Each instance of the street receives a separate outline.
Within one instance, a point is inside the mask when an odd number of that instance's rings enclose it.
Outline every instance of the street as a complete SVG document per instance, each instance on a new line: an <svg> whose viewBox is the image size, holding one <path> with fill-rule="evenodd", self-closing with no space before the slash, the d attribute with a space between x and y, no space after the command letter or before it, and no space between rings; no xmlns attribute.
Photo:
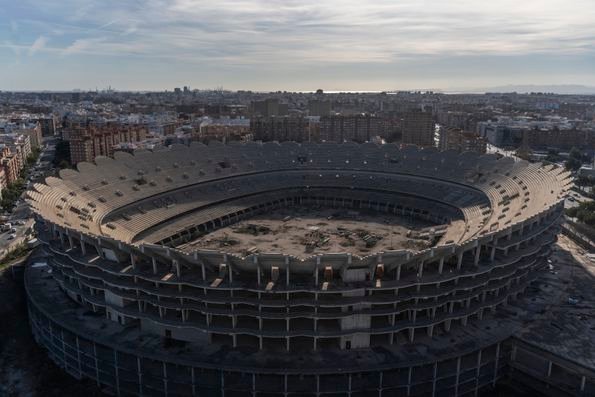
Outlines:
<svg viewBox="0 0 595 397"><path fill-rule="evenodd" d="M26 190L21 195L15 206L8 216L8 222L15 231L13 232L8 231L0 232L0 257L2 257L19 245L28 241L33 224L32 214L25 200L26 194ZM53 169L52 161L55 153L55 137L46 137L44 141L41 153L35 165L30 169L26 178L28 182L28 186L33 183L43 181L46 176L50 175ZM9 237L14 234L14 238Z"/></svg>

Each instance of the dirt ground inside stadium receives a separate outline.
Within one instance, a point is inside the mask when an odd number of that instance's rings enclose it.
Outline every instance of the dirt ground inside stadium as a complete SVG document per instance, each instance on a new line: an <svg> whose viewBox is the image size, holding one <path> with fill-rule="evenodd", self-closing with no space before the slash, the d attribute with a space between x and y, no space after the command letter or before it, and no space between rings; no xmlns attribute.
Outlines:
<svg viewBox="0 0 595 397"><path fill-rule="evenodd" d="M280 209L273 212L257 216L217 230L206 235L199 239L184 245L184 250L201 249L224 249L229 252L245 255L258 252L277 252L301 257L319 253L334 253L345 252L361 256L373 252L403 249L417 251L430 247L435 243L437 226L431 223L408 217L369 211L342 210L326 208L301 207L289 209Z"/></svg>

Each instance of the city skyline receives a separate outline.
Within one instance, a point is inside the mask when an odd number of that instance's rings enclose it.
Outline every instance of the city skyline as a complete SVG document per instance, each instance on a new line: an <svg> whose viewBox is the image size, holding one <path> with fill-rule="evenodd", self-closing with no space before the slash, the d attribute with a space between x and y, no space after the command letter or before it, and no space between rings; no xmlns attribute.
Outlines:
<svg viewBox="0 0 595 397"><path fill-rule="evenodd" d="M135 2L69 0L50 4L35 0L27 0L0 8L0 90L61 90L115 87L122 90L162 90L184 85L205 89L219 87L260 91L311 91L321 88L332 91L373 91L399 89L473 90L488 87L527 84L554 86L572 84L595 86L595 44L594 8L586 0L526 2L503 1L496 5L469 1L444 2L376 1L364 5L353 1L298 2L226 1L212 3L188 0Z"/></svg>

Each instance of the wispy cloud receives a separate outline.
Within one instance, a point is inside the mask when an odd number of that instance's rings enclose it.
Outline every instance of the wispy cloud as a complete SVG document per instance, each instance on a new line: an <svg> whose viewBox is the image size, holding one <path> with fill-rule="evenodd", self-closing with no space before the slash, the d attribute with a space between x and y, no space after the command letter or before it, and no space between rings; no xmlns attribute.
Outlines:
<svg viewBox="0 0 595 397"><path fill-rule="evenodd" d="M513 55L544 52L571 53L593 51L595 9L589 0L525 0L500 0L497 4L465 0L448 1L428 0L422 3L416 0L376 0L365 2L350 0L265 0L222 0L217 2L200 0L149 0L144 2L104 0L66 0L44 7L51 14L63 14L71 24L86 27L85 36L73 38L74 42L65 47L64 52L70 54L84 51L89 54L96 48L100 53L161 55L165 59L186 59L194 57L202 62L231 58L246 64L274 62L279 63L312 62L391 62L412 56L493 55ZM42 0L28 0L36 4Z"/></svg>
<svg viewBox="0 0 595 397"><path fill-rule="evenodd" d="M33 43L30 48L28 52L29 56L32 56L39 51L44 49L45 48L48 41L48 38L44 36L39 36Z"/></svg>
<svg viewBox="0 0 595 397"><path fill-rule="evenodd" d="M73 42L63 50L63 55L70 55L80 53L94 53L98 45L104 41L106 38L100 37L98 38L78 39Z"/></svg>
<svg viewBox="0 0 595 397"><path fill-rule="evenodd" d="M586 59L595 57L595 8L592 0L500 0L492 2L469 0L297 0L19 0L19 12L3 11L10 19L4 22L16 33L10 37L11 46L26 46L38 37L28 51L31 55L41 51L49 56L76 56L88 61L93 56L110 56L124 62L140 58L167 62L172 70L178 65L191 63L199 70L241 67L245 70L276 70L281 75L298 69L329 68L340 71L352 68L361 72L374 67L388 70L413 62L433 63L458 58L461 66L464 59L475 59L479 68L486 66L487 58L580 56Z"/></svg>

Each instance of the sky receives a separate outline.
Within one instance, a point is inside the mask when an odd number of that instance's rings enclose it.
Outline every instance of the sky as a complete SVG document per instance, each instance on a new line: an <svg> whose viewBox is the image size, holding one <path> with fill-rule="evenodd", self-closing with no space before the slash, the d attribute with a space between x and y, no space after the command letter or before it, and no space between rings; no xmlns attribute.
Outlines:
<svg viewBox="0 0 595 397"><path fill-rule="evenodd" d="M595 86L595 1L591 0L269 0L0 0L0 90L63 90L80 89L163 90L186 85L198 89L222 88L227 89L310 91L320 88L328 91L351 90L369 91L423 89L464 90L513 84L578 84Z"/></svg>

